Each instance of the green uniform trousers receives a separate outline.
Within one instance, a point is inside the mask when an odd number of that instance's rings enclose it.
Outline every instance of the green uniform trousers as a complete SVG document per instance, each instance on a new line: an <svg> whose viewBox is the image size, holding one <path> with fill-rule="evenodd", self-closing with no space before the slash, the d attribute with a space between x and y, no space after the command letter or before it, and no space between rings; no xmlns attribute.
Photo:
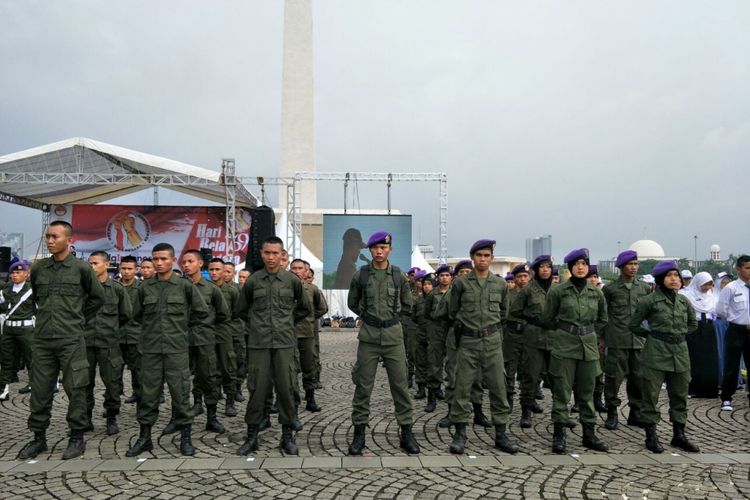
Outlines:
<svg viewBox="0 0 750 500"><path fill-rule="evenodd" d="M122 382L121 378L122 372L123 362L119 346L111 347L87 347L86 351L88 366L88 383L86 389L86 396L87 410L92 411L95 405L94 392L96 377L96 367L99 366L99 374L105 388L103 406L105 410L114 412L119 415L120 405L120 399L122 392Z"/></svg>
<svg viewBox="0 0 750 500"><path fill-rule="evenodd" d="M140 398L141 389L140 384L140 354L136 344L120 344L120 349L124 363L123 362L120 378L121 383L123 382L125 365L127 365L131 375L131 382L132 394L139 398ZM124 387L121 388L121 393L124 393Z"/></svg>
<svg viewBox="0 0 750 500"><path fill-rule="evenodd" d="M3 333L0 339L0 388L6 384L10 384L18 372L18 353L21 352L26 366L28 370L32 362L32 355L31 340L33 333L33 327L10 327L5 325L3 329Z"/></svg>
<svg viewBox="0 0 750 500"><path fill-rule="evenodd" d="M419 327L416 329L415 344L415 352L414 356L415 362L415 380L417 384L427 385L429 379L429 359L428 355L429 351L429 342L428 335L425 329Z"/></svg>
<svg viewBox="0 0 750 500"><path fill-rule="evenodd" d="M510 409L507 399L502 348L502 335L499 331L481 339L464 335L461 339L456 352L455 384L450 412L450 420L454 423L467 423L473 410L470 399L472 387L475 383L477 371L481 371L483 384L489 391L491 417L493 424L507 424L510 413Z"/></svg>
<svg viewBox="0 0 750 500"><path fill-rule="evenodd" d="M315 376L316 384L320 384L320 379L322 367L321 363L320 352L320 333L316 327L314 334L314 340L315 338L314 346L314 354L316 370Z"/></svg>
<svg viewBox="0 0 750 500"><path fill-rule="evenodd" d="M541 349L527 343L524 348L525 354L525 362L522 367L521 372L521 390L520 401L522 406L532 406L535 402L535 393L538 385L544 374L548 372L551 358L551 350Z"/></svg>
<svg viewBox="0 0 750 500"><path fill-rule="evenodd" d="M283 425L291 425L297 417L296 406L294 400L296 373L295 354L296 348L291 348L248 349L248 378L247 383L249 395L245 417L247 425L261 424L269 395L272 399L272 389L275 388L279 411L279 422Z"/></svg>
<svg viewBox="0 0 750 500"><path fill-rule="evenodd" d="M687 410L688 390L691 377L690 371L678 372L665 371L641 365L640 371L643 395L641 411L641 420L648 424L657 424L660 420L660 414L658 403L662 383L666 382L669 405L669 411L670 421L674 423L685 424L687 420Z"/></svg>
<svg viewBox="0 0 750 500"><path fill-rule="evenodd" d="M452 329L449 329L446 338L446 362L445 367L447 379L445 390L445 401L449 404L453 405L453 399L455 383L456 355L455 336ZM483 393L481 375L482 371L478 369L472 389L471 387L470 400L472 404L482 404Z"/></svg>
<svg viewBox="0 0 750 500"><path fill-rule="evenodd" d="M181 353L141 353L141 397L137 409L137 419L140 424L152 426L157 421L159 410L159 401L165 381L168 387L171 397L174 422L179 428L193 422L193 416L189 398L190 390L190 380L189 357L187 352Z"/></svg>
<svg viewBox="0 0 750 500"><path fill-rule="evenodd" d="M522 332L505 332L503 340L503 354L505 366L506 387L509 394L514 394L516 387L516 378L521 379L522 377L520 368L524 360L525 344L525 339Z"/></svg>
<svg viewBox="0 0 750 500"><path fill-rule="evenodd" d="M446 354L446 341L447 329L441 324L433 324L428 326L428 375L427 384L430 389L439 389L444 381L444 366Z"/></svg>
<svg viewBox="0 0 750 500"><path fill-rule="evenodd" d="M221 381L216 352L216 344L207 344L209 345L190 346L189 349L190 366L192 367L194 375L193 380L193 395L196 401L200 401L201 397L203 397L207 405L217 405L219 398L219 386Z"/></svg>
<svg viewBox="0 0 750 500"><path fill-rule="evenodd" d="M601 397L604 391L604 372L606 364L606 353L600 353L599 363L600 369L600 374L596 377L594 390L594 394L601 399Z"/></svg>
<svg viewBox="0 0 750 500"><path fill-rule="evenodd" d="M315 338L313 337L297 338L299 357L299 365L298 370L302 375L302 389L306 391L315 389L317 368L315 362Z"/></svg>
<svg viewBox="0 0 750 500"><path fill-rule="evenodd" d="M402 318L402 328L404 345L406 356L407 366L409 374L414 374L416 365L415 361L416 343L417 342L416 335L417 327L414 321L410 318Z"/></svg>
<svg viewBox="0 0 750 500"><path fill-rule="evenodd" d="M34 432L44 431L49 427L53 398L53 391L61 369L63 373L63 386L68 399L67 420L69 428L76 431L85 429L88 424L86 409L86 387L88 383L88 366L84 339L82 335L73 338L32 339L33 364L34 368L31 373L31 383L30 414L28 420L28 428Z"/></svg>
<svg viewBox="0 0 750 500"><path fill-rule="evenodd" d="M605 399L607 407L618 407L622 404L619 395L619 389L625 377L627 376L626 390L628 398L628 406L641 409L642 403L642 387L640 371L641 365L640 361L642 349L616 348L608 348L604 372L605 376Z"/></svg>
<svg viewBox="0 0 750 500"><path fill-rule="evenodd" d="M227 342L218 342L215 347L218 372L219 378L219 382L223 388L225 395L230 395L233 397L236 392L237 368L237 364L233 341Z"/></svg>
<svg viewBox="0 0 750 500"><path fill-rule="evenodd" d="M384 345L366 343L360 341L358 345L356 362L352 370L352 379L355 386L355 390L352 402L352 421L354 425L365 424L369 423L370 405L370 400L374 385L379 358L382 357L384 366L387 373L391 394L395 408L397 424L402 425L409 425L413 424L412 406L407 386L407 372L406 355L402 344Z"/></svg>
<svg viewBox="0 0 750 500"><path fill-rule="evenodd" d="M570 417L568 404L574 387L576 391L576 395L580 410L580 421L584 423L595 423L597 418L593 401L595 381L601 370L599 360L593 360L589 361L557 357L553 355L550 361L549 374L553 382L552 392L553 400L552 419L554 423L565 423Z"/></svg>
<svg viewBox="0 0 750 500"><path fill-rule="evenodd" d="M241 385L245 383L247 376L247 346L244 335L233 335L233 345L236 361L236 383L237 387L241 387Z"/></svg>

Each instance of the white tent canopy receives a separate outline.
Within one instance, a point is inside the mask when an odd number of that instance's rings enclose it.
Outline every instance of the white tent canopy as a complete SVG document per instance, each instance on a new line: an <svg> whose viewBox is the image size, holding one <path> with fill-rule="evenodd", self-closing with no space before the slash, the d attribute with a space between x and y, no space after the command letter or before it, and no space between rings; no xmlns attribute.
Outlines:
<svg viewBox="0 0 750 500"><path fill-rule="evenodd" d="M420 251L418 246L415 246L411 256L411 267L418 267L423 270L429 273L433 273L435 271L432 267L427 261L421 251Z"/></svg>
<svg viewBox="0 0 750 500"><path fill-rule="evenodd" d="M158 185L217 203L226 203L226 195L221 173L173 160L112 145L82 137L77 137L11 154L0 156L0 200L37 208L54 204L93 204L103 202ZM257 207L257 199L242 186L237 185L236 204L240 206ZM171 176L168 183L163 177L151 184L148 175Z"/></svg>

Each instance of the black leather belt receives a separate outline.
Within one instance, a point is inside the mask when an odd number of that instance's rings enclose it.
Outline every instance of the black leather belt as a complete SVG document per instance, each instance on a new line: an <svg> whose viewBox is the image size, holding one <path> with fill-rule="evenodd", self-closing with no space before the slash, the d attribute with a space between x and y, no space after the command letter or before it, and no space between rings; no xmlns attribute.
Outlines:
<svg viewBox="0 0 750 500"><path fill-rule="evenodd" d="M363 322L368 325L378 328L386 328L400 323L400 317L394 317L388 320L381 320L377 318L370 316L363 316Z"/></svg>
<svg viewBox="0 0 750 500"><path fill-rule="evenodd" d="M730 323L730 326L732 326L737 329L746 330L750 331L750 325L745 325L734 323Z"/></svg>
<svg viewBox="0 0 750 500"><path fill-rule="evenodd" d="M684 335L661 332L651 331L648 335L659 340L672 344L679 344L686 341L686 339Z"/></svg>
<svg viewBox="0 0 750 500"><path fill-rule="evenodd" d="M497 324L480 330L472 330L465 328L462 329L462 335L464 336L476 338L482 338L487 337L500 330Z"/></svg>
<svg viewBox="0 0 750 500"><path fill-rule="evenodd" d="M507 321L506 324L506 330L511 333L517 333L522 332L524 328L524 324L519 322L511 321Z"/></svg>
<svg viewBox="0 0 750 500"><path fill-rule="evenodd" d="M701 313L700 316L700 321L705 323L706 322L713 322L713 320L705 313Z"/></svg>
<svg viewBox="0 0 750 500"><path fill-rule="evenodd" d="M566 332L580 336L586 335L595 332L595 326L593 325L578 326L571 323L564 322L560 321L562 322L558 322L557 328L566 331Z"/></svg>

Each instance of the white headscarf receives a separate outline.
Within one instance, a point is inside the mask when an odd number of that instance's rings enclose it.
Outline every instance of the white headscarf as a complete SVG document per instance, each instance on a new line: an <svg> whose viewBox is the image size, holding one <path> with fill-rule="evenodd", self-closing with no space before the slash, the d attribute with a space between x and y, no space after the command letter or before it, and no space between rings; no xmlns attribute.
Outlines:
<svg viewBox="0 0 750 500"><path fill-rule="evenodd" d="M689 299L698 317L703 313L712 318L715 316L716 301L716 297L713 293L713 288L705 293L700 290L700 287L713 280L712 276L707 272L700 272L695 275L691 283L686 287L679 291Z"/></svg>

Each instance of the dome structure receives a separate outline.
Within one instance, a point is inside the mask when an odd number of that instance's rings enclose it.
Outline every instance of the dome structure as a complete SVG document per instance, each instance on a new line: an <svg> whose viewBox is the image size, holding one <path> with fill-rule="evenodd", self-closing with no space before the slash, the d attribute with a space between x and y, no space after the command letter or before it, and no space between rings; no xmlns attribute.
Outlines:
<svg viewBox="0 0 750 500"><path fill-rule="evenodd" d="M714 244L710 246L710 252L713 253L719 253L720 251L720 247L718 244Z"/></svg>
<svg viewBox="0 0 750 500"><path fill-rule="evenodd" d="M665 257L665 253L661 245L652 240L639 240L630 245L629 249L634 251L637 253L640 260L647 259L659 259Z"/></svg>

